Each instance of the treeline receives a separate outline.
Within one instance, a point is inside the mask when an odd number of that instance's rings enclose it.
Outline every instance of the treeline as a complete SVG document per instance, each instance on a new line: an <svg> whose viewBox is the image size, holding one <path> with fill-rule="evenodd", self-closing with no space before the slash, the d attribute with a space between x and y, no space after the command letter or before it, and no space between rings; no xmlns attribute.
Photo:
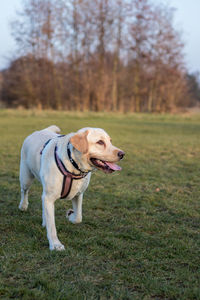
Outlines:
<svg viewBox="0 0 200 300"><path fill-rule="evenodd" d="M12 32L17 44L18 54L10 63L10 67L2 72L1 99L6 105L13 107L21 106L27 108L56 109L105 111L156 112L171 111L177 108L195 105L200 99L200 88L196 75L187 75L183 55L183 44L180 36L173 26L173 10L163 5L156 5L149 0L25 0L17 20L12 23Z"/></svg>

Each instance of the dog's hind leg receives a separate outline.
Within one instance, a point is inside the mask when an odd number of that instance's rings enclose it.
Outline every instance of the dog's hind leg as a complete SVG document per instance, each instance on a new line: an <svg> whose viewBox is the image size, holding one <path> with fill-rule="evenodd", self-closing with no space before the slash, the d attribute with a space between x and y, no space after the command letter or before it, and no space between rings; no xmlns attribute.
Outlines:
<svg viewBox="0 0 200 300"><path fill-rule="evenodd" d="M26 164L23 160L21 160L20 165L20 177L21 195L21 200L19 205L19 209L23 211L26 211L28 207L28 192L32 183L32 182L34 178L33 174L31 172L28 168Z"/></svg>

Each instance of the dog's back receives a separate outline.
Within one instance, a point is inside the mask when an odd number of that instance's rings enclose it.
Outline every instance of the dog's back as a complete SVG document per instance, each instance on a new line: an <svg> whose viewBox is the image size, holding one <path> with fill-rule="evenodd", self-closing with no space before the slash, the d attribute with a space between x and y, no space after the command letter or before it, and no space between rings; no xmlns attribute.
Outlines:
<svg viewBox="0 0 200 300"><path fill-rule="evenodd" d="M21 152L21 159L20 172L23 172L24 169L28 168L31 173L38 179L39 179L40 164L40 153L44 145L48 140L53 138L57 136L60 132L60 128L54 125L52 125L40 131L37 131L28 136L24 141ZM20 173L20 177L24 175Z"/></svg>

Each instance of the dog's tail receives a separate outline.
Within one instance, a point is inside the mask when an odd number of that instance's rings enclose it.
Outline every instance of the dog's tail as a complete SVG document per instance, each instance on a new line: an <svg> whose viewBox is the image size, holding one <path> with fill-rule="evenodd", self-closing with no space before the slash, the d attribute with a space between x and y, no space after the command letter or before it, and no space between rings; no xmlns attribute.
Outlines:
<svg viewBox="0 0 200 300"><path fill-rule="evenodd" d="M46 128L46 129L55 133L59 134L61 131L59 127L55 125L52 125Z"/></svg>

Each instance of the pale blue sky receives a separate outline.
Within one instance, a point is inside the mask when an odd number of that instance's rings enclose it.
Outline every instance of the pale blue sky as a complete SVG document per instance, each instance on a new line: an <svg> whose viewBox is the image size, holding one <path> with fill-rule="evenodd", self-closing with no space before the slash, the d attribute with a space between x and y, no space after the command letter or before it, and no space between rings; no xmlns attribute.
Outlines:
<svg viewBox="0 0 200 300"><path fill-rule="evenodd" d="M186 62L189 70L192 72L200 71L200 0L153 0L159 2L169 3L173 7L177 8L175 15L175 23L177 28L183 31L183 38L185 42L186 46L185 45ZM9 23L16 15L15 12L20 9L21 0L0 0L0 69L4 68L8 65L9 59L15 52L15 44L11 35Z"/></svg>

